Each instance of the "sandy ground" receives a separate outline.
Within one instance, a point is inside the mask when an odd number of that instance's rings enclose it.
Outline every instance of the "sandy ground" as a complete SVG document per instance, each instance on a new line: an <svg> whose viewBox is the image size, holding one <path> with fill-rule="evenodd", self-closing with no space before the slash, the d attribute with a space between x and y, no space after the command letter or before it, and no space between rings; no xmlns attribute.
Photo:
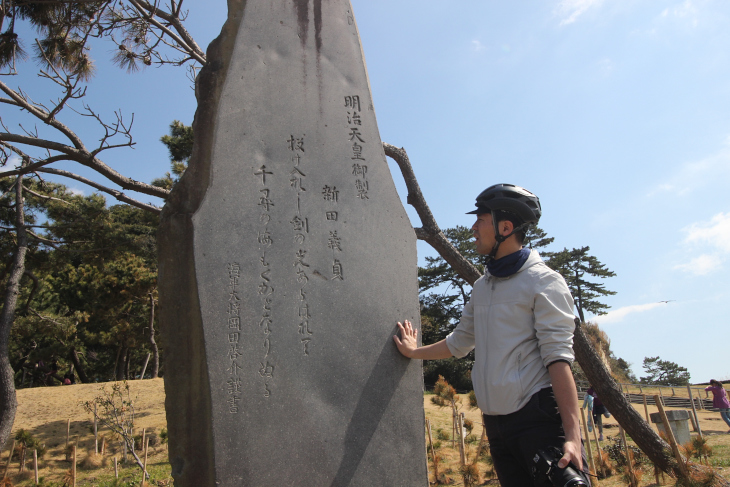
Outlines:
<svg viewBox="0 0 730 487"><path fill-rule="evenodd" d="M111 383L105 384L88 384L22 389L17 392L18 406L13 431L22 428L51 446L62 441L65 445L68 419L71 421L71 436L80 435L83 439L93 431L93 415L85 411L82 405L100 395L102 387L111 390ZM155 428L158 432L166 426L164 403L165 396L162 378L129 382L131 396L138 412L134 423L141 433L141 428Z"/></svg>

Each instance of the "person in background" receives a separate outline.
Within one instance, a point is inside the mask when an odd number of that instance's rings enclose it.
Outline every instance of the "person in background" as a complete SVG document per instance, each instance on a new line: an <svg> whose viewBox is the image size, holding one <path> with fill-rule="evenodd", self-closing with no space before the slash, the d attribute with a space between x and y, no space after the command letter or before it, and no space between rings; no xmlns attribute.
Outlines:
<svg viewBox="0 0 730 487"><path fill-rule="evenodd" d="M582 408L587 410L589 414L592 414L594 398L592 395L587 392L584 394L584 398ZM593 432L593 423L589 422L587 426L589 432Z"/></svg>
<svg viewBox="0 0 730 487"><path fill-rule="evenodd" d="M704 390L713 392L713 408L718 409L720 412L722 418L729 427L730 425L730 403L723 385L719 381L712 379L709 386ZM729 429L728 433L730 433Z"/></svg>
<svg viewBox="0 0 730 487"><path fill-rule="evenodd" d="M603 415L609 413L605 407L595 391L591 386L586 393L593 397L593 406L592 415L594 424L598 430L599 436L600 441L604 440L603 431L602 419Z"/></svg>

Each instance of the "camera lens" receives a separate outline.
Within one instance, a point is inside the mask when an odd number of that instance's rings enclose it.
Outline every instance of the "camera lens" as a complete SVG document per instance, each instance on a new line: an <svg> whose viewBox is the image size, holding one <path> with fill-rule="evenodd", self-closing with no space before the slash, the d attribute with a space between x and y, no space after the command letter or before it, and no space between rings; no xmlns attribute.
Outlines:
<svg viewBox="0 0 730 487"><path fill-rule="evenodd" d="M577 478L568 481L565 485L565 487L585 486L589 485L581 479Z"/></svg>

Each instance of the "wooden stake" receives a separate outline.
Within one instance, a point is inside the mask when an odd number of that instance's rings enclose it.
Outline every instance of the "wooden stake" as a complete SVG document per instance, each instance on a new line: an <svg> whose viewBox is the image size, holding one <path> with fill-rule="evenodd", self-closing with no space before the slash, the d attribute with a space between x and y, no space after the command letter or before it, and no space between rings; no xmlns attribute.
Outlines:
<svg viewBox="0 0 730 487"><path fill-rule="evenodd" d="M105 436L103 437L102 438L101 454L102 456L105 454L106 440L106 436Z"/></svg>
<svg viewBox="0 0 730 487"><path fill-rule="evenodd" d="M77 445L73 445L72 458L72 486L70 487L76 487L76 472L77 450Z"/></svg>
<svg viewBox="0 0 730 487"><path fill-rule="evenodd" d="M95 401L94 406L94 422L93 427L94 427L95 449L95 453L97 454L99 453L98 442L98 436L97 415L97 405Z"/></svg>
<svg viewBox="0 0 730 487"><path fill-rule="evenodd" d="M697 432L698 431L696 422L695 421L695 417L692 415L694 414L689 414L689 418L693 429L693 431Z"/></svg>
<svg viewBox="0 0 730 487"><path fill-rule="evenodd" d="M686 463L681 455L675 438L668 419L665 412L664 407L658 399L658 396L654 396L664 427L666 431L666 435L669 441L676 459L678 463L679 469L684 478L688 478L688 473Z"/></svg>
<svg viewBox="0 0 730 487"><path fill-rule="evenodd" d="M647 399L646 394L643 394L643 400L645 412L646 421L650 426L652 424L650 418L650 416L648 410ZM655 465L654 466L654 473L657 485L660 485L659 476L660 472L659 468Z"/></svg>
<svg viewBox="0 0 730 487"><path fill-rule="evenodd" d="M582 407L580 410L586 442L587 451L591 469L591 471L594 475L597 473L591 445L589 433L585 415L585 411Z"/></svg>
<svg viewBox="0 0 730 487"><path fill-rule="evenodd" d="M13 440L9 454L6 466L4 473L3 479L5 479L7 476L9 468L14 451L16 441L14 440Z"/></svg>
<svg viewBox="0 0 730 487"><path fill-rule="evenodd" d="M597 453L600 453L602 449L600 442L597 428L593 420L592 414L589 414L588 417L593 429L594 437L597 447Z"/></svg>
<svg viewBox="0 0 730 487"><path fill-rule="evenodd" d="M472 462L473 465L476 465L485 442L487 441L486 432L486 428L487 427L483 426L481 437L474 458Z"/></svg>
<svg viewBox="0 0 730 487"><path fill-rule="evenodd" d="M629 457L629 450L627 441L625 433L622 427L619 425L619 430L621 438L624 444L624 448L626 457L626 465L629 473L630 487L637 487L633 481L634 477L634 472L632 463Z"/></svg>
<svg viewBox="0 0 730 487"><path fill-rule="evenodd" d="M452 449L456 447L456 442L455 444L456 439L457 419L457 415L456 410L455 410L452 405Z"/></svg>
<svg viewBox="0 0 730 487"><path fill-rule="evenodd" d="M692 406L693 418L693 426L695 431L699 433L701 439L703 436L699 422L693 398L692 397L691 387L687 384L687 388L690 398L690 402ZM702 400L700 398L700 404L702 404Z"/></svg>
<svg viewBox="0 0 730 487"><path fill-rule="evenodd" d="M118 478L118 463L117 456L114 456L114 468L115 478Z"/></svg>
<svg viewBox="0 0 730 487"><path fill-rule="evenodd" d="M144 379L144 377L151 355L151 353L148 353L143 366L140 376L140 380Z"/></svg>
<svg viewBox="0 0 730 487"><path fill-rule="evenodd" d="M36 484L40 483L39 482L39 475L38 464L37 451L35 448L33 453L34 461L34 479Z"/></svg>
<svg viewBox="0 0 730 487"><path fill-rule="evenodd" d="M426 424L429 442L429 444L431 451L432 459L434 467L434 478L437 483L438 481L438 463L436 459L435 449L433 445L431 425L430 420L426 419Z"/></svg>
<svg viewBox="0 0 730 487"><path fill-rule="evenodd" d="M466 464L465 449L463 433L463 412L457 416L457 421L459 440L459 449L461 464L463 466Z"/></svg>
<svg viewBox="0 0 730 487"><path fill-rule="evenodd" d="M24 470L25 459L26 449L25 444L21 444L21 450L19 456L19 473L22 473Z"/></svg>
<svg viewBox="0 0 730 487"><path fill-rule="evenodd" d="M68 451L68 449L70 438L70 421L71 423L70 417L67 422L67 428L66 447L66 451Z"/></svg>
<svg viewBox="0 0 730 487"><path fill-rule="evenodd" d="M148 449L149 440L147 439L144 444L144 453L143 472L141 486L142 487L144 487L147 476L146 467L147 467Z"/></svg>

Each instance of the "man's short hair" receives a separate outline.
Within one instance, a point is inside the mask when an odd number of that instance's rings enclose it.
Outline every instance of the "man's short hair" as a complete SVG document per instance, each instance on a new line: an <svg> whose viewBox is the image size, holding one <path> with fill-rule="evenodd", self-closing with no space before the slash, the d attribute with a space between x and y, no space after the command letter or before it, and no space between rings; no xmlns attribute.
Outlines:
<svg viewBox="0 0 730 487"><path fill-rule="evenodd" d="M516 228L524 223L524 222L520 217L513 213L507 211L501 210L495 210L493 213L496 219L496 223L503 221L510 221L513 225L514 228ZM524 228L513 233L516 237L517 241L520 245L524 245L525 240L528 227L524 227Z"/></svg>

